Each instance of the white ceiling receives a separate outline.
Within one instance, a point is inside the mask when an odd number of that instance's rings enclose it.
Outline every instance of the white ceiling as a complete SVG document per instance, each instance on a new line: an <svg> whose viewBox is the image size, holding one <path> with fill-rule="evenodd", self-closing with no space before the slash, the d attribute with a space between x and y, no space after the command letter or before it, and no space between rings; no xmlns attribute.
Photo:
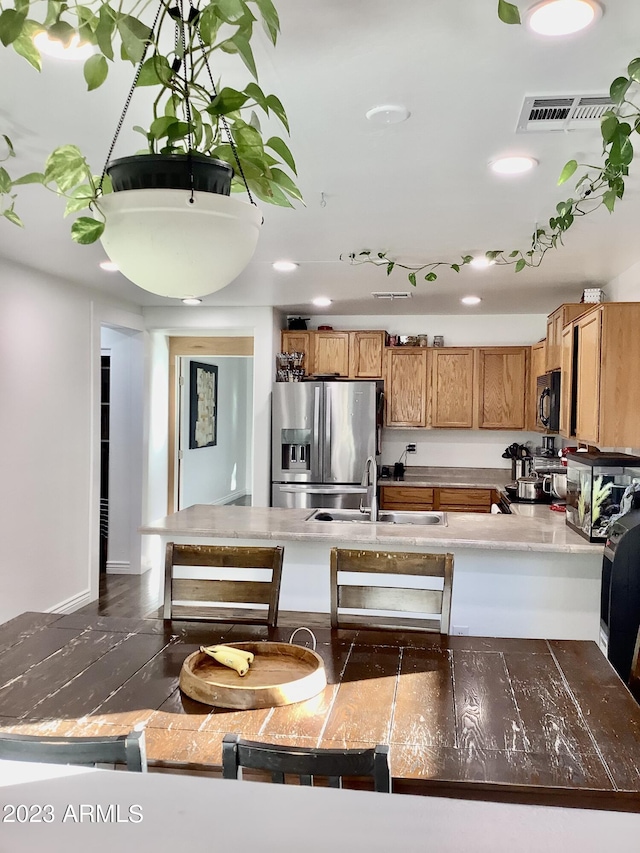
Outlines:
<svg viewBox="0 0 640 853"><path fill-rule="evenodd" d="M287 313L321 313L309 303L318 294L332 298L335 303L321 314L547 313L563 301L579 299L583 287L602 285L640 259L636 236L640 197L633 166L626 197L612 217L603 210L574 225L563 248L546 258L541 268L516 274L511 267L445 273L434 283L419 282L415 291L403 276L370 266L354 268L339 260L339 255L367 248L411 261L457 260L462 254L525 247L536 222L546 222L559 201L572 191L555 184L566 160L600 161L599 131L518 135L514 130L525 95L602 94L636 54L640 12L638 0L609 0L599 24L583 34L552 40L535 36L524 28L500 24L494 0L314 0L276 0L283 31L275 51L263 37L255 49L263 90L278 93L290 117L292 149L306 206L287 211L263 205L265 222L254 261L234 283L203 300L208 305L277 306ZM114 68L104 88L86 94L80 66L48 59L40 76L10 50L0 52L0 132L11 136L21 157L10 164L13 172L41 169L44 157L57 145L76 142L87 154L95 171L100 171L132 77L132 67ZM100 245L84 248L71 243L61 201L38 186L21 189L16 208L26 223L24 231L0 221L0 255L142 305L180 304L138 289L120 275L101 272L97 263L105 257ZM533 174L513 179L497 178L486 168L489 160L506 153L529 153L541 162ZM366 109L384 103L404 104L412 114L404 124L379 128L365 120ZM412 290L411 303L372 300L371 291ZM140 147L132 131L123 133L115 153L122 157ZM127 126L146 122L140 114L148 93L135 95ZM275 273L270 264L281 257L300 264L294 274ZM458 299L469 292L484 298L479 308L462 308ZM232 85L249 81L225 75L225 65L213 69Z"/></svg>

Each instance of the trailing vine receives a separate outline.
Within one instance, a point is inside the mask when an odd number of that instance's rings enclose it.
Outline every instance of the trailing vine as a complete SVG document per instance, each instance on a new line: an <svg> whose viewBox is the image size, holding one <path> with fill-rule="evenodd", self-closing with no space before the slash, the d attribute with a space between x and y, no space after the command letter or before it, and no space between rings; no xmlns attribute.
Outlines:
<svg viewBox="0 0 640 853"><path fill-rule="evenodd" d="M612 214L618 200L624 197L625 183L634 154L632 138L634 133L640 133L640 105L631 99L637 95L640 82L640 57L629 62L626 76L617 77L611 84L609 93L614 106L603 114L600 125L602 140L602 165L580 164L573 158L564 165L557 183L563 185L572 178L579 169L583 170L575 185L574 195L557 204L555 212L544 227L535 227L529 248L512 250L496 249L485 252L485 258L489 263L499 265L513 265L517 274L528 267L539 267L548 252L563 244L564 236L578 218L591 214L603 206ZM395 269L407 270L409 282L416 287L418 275L424 275L424 281L433 282L439 277L435 270L445 268L458 272L473 259L467 254L459 262L440 261L417 264L403 264L390 257L386 251L375 252L365 250L358 253L352 252L339 258L355 265L369 263L386 267L387 276ZM505 24L521 24L518 7L504 0L498 0L498 16Z"/></svg>

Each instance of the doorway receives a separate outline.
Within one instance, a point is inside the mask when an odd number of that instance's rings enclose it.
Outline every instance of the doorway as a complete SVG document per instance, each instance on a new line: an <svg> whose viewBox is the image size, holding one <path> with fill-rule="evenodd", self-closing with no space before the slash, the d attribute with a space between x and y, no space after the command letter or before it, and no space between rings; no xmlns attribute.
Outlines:
<svg viewBox="0 0 640 853"><path fill-rule="evenodd" d="M167 506L169 514L195 503L218 504L242 503L251 505L251 485L253 473L253 404L254 388L253 337L169 337L168 495ZM191 366L201 364L203 372L216 375L215 406L215 442L210 438L198 446L189 447L192 428L191 389Z"/></svg>

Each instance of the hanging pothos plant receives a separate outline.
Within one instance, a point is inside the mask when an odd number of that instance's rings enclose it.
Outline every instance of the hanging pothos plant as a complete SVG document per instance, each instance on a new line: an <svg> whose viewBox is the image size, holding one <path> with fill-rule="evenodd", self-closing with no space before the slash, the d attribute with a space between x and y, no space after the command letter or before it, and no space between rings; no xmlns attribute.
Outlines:
<svg viewBox="0 0 640 853"><path fill-rule="evenodd" d="M485 252L486 261L499 265L513 265L517 273L528 267L538 267L549 250L562 245L564 235L578 218L588 215L604 205L612 214L617 200L624 197L625 183L634 154L632 138L634 133L640 133L640 105L632 99L638 92L640 81L640 57L629 62L626 76L617 77L611 84L609 91L614 106L602 115L600 127L602 138L602 165L579 164L574 158L565 164L558 180L559 185L566 183L581 169L581 173L576 183L574 195L558 204L547 225L536 228L532 235L530 247L526 250L516 249L510 250L496 249ZM387 252L365 250L342 255L341 259L355 265L370 263L385 267L388 276L395 269L405 270L410 284L416 286L418 276L424 276L424 281L433 282L439 277L436 270L449 269L457 272L474 259L469 255L462 256L459 261L432 261L421 264L403 264L390 257ZM498 16L505 24L521 24L518 7L504 0L498 0Z"/></svg>
<svg viewBox="0 0 640 853"><path fill-rule="evenodd" d="M278 97L261 90L251 44L255 21L260 20L274 46L279 32L279 17L271 0L133 0L125 13L121 3L100 0L11 0L10 4L0 3L0 41L24 58L39 72L42 58L33 38L42 32L68 46L74 38L94 46L94 52L84 63L83 71L89 92L106 82L112 63L122 60L138 67L135 86L155 89L152 112L146 125L133 128L144 137L146 153L197 153L229 163L236 171L231 191L245 189L242 172L250 191L264 202L291 207L291 199L302 200L299 190L287 170L296 175L295 161L285 141L276 135L263 139L258 113L276 117L288 133L288 118ZM99 204L100 194L111 191L109 176L95 176L83 153L73 144L58 147L47 159L43 170L12 179L6 168L0 164L0 214L16 225L23 225L15 209L15 187L36 182L67 198L65 216L90 207L100 218L81 216L72 226L72 236L80 244L97 241L105 227ZM242 89L216 86L209 70L209 59L215 51L238 56L254 79ZM16 155L11 140L2 134L0 157L1 163ZM163 22L177 35L171 48L159 36ZM229 129L240 162L238 166L224 125ZM157 24L151 24L155 13Z"/></svg>

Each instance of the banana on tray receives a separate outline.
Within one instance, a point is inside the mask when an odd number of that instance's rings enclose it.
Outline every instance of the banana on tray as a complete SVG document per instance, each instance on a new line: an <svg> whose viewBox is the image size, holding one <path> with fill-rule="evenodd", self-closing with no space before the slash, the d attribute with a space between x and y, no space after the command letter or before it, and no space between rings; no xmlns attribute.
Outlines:
<svg viewBox="0 0 640 853"><path fill-rule="evenodd" d="M215 645L210 647L200 646L200 652L208 655L220 663L236 671L241 676L245 676L254 657L253 653L249 652L233 647L221 645Z"/></svg>

